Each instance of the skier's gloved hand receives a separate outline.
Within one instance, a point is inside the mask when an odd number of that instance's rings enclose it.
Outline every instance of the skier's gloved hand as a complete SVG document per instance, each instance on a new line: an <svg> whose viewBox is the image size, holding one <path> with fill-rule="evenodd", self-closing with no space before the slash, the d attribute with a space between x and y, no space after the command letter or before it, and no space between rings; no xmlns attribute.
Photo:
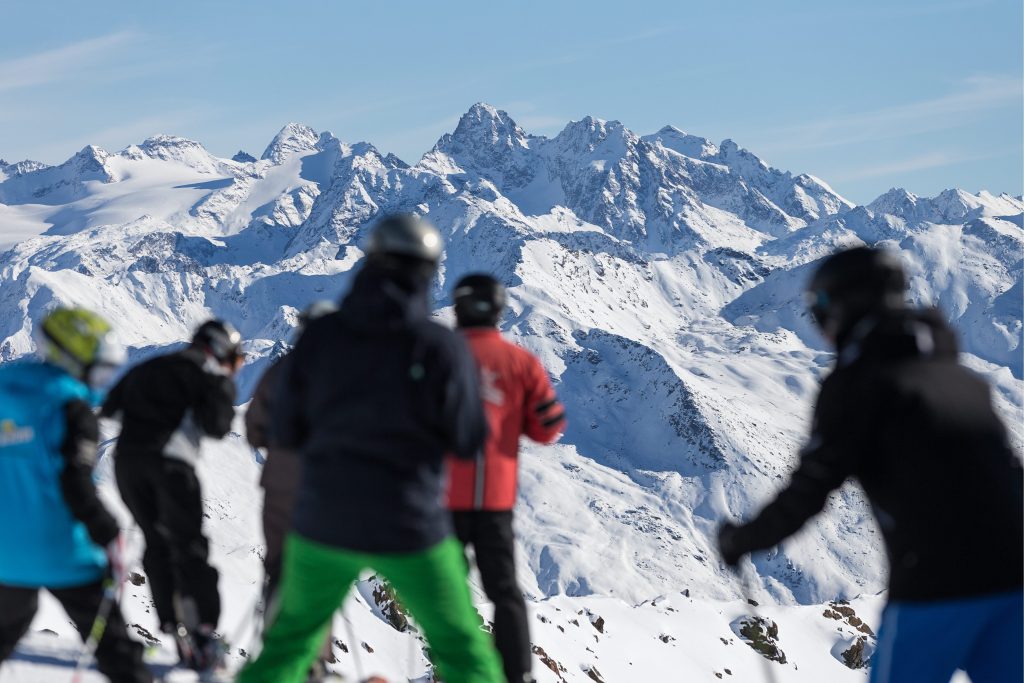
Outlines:
<svg viewBox="0 0 1024 683"><path fill-rule="evenodd" d="M725 522L719 527L718 534L718 548L724 562L730 567L735 567L743 556L747 551L741 546L738 532L739 528L730 522Z"/></svg>
<svg viewBox="0 0 1024 683"><path fill-rule="evenodd" d="M115 585L119 585L126 577L125 554L125 546L123 534L118 533L116 537L108 543L104 550L106 554L111 572Z"/></svg>

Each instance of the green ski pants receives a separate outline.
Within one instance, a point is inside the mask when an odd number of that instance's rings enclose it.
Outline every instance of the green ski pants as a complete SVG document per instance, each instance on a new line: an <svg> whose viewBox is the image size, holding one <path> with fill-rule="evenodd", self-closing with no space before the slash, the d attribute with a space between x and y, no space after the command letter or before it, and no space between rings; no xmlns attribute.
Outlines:
<svg viewBox="0 0 1024 683"><path fill-rule="evenodd" d="M460 543L451 537L424 551L413 553L378 554L355 552L316 543L292 533L286 540L280 609L267 631L262 653L241 672L237 683L302 683L329 629L331 619L362 570L369 568L381 574L391 582L400 600L423 629L439 676L446 683L501 683L505 682L499 658L489 634L482 630L480 619L472 604L467 582L467 568Z"/></svg>

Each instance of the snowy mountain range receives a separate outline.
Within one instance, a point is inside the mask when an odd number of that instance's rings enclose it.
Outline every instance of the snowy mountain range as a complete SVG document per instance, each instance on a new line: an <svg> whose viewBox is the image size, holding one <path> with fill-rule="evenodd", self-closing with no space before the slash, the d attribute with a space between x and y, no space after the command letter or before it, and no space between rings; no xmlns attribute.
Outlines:
<svg viewBox="0 0 1024 683"><path fill-rule="evenodd" d="M11 361L32 352L31 323L56 302L91 307L109 316L137 358L181 342L210 314L233 320L245 335L248 363L239 380L245 395L271 358L285 351L300 309L315 298L335 297L346 289L369 225L384 212L413 211L428 217L445 233L447 248L434 293L442 319L450 320L449 289L466 272L489 270L507 283L510 303L502 329L542 357L568 409L570 426L560 446L525 451L518 517L524 588L531 599L541 681L636 680L668 670L711 681L728 669L743 681L759 676L760 656L739 643L741 613L751 613L734 578L718 561L712 539L720 521L750 515L784 483L802 438L817 384L832 359L803 310L799 294L814 262L840 246L867 243L899 249L910 272L913 302L940 306L962 336L965 363L988 378L1018 448L1024 443L1022 342L1024 203L1020 197L949 190L929 199L894 189L865 206L854 206L817 177L780 172L729 139L717 144L670 126L641 137L617 122L584 117L550 138L528 134L503 111L478 103L413 166L364 142L350 144L297 123L285 126L258 159L244 152L222 160L186 138L158 135L114 154L89 146L59 166L0 162L0 281L0 361ZM759 581L752 596L779 625L778 643L791 663L773 662L782 681L864 680L864 670L847 668L842 657L864 635L829 602L848 599L874 624L885 583L879 538L859 490L847 484L801 534L752 562ZM228 565L222 585L237 598L226 619L243 617L259 575L257 463L237 434L225 445L210 445L206 474L216 557ZM375 633L398 654L376 656L382 671L413 679L426 662L402 653L411 637L392 628L364 582L357 628ZM603 613L608 632L564 624Z"/></svg>

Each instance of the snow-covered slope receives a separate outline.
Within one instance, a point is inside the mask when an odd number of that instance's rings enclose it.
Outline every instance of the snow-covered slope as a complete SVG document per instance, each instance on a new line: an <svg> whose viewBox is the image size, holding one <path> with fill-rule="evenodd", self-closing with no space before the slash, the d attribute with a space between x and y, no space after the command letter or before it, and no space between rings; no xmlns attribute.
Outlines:
<svg viewBox="0 0 1024 683"><path fill-rule="evenodd" d="M203 317L215 314L236 322L248 340L249 362L240 379L244 394L293 329L297 310L313 299L344 292L368 227L384 211L414 211L428 216L445 233L447 248L435 292L441 318L449 319L447 294L454 279L470 271L491 270L510 287L506 332L542 357L569 409L570 425L561 446L526 451L519 518L525 587L539 613L601 605L630 626L608 631L609 652L647 648L638 604L687 590L695 606L664 615L684 629L707 610L728 613L741 591L714 555L712 536L721 520L750 514L784 483L804 431L817 381L832 361L801 308L798 294L815 260L842 244L884 244L901 249L911 271L914 301L940 305L963 335L966 362L990 378L1018 445L1024 442L1021 347L1023 203L1020 198L952 190L926 200L895 189L866 207L854 207L818 178L779 171L729 140L717 144L671 127L640 137L617 122L583 118L551 138L529 135L505 113L479 103L414 166L363 142L350 144L296 123L285 126L261 157L218 159L190 140L159 135L115 154L89 147L59 167L0 168L0 242L12 245L0 258L0 362L31 352L30 322L56 302L92 306L114 320L137 355L180 342ZM862 496L850 485L833 496L825 512L794 539L755 560L759 600L793 607L769 608L786 652L784 614L808 614L792 622L809 644L825 601L877 594L885 585L877 535ZM213 483L209 504L234 507L247 523L210 522L222 550L257 547L256 492L222 491ZM536 642L567 667L566 680L582 680L583 644L556 629ZM677 637L652 651L705 662L699 641ZM226 568L226 579L243 586L258 575L258 559L246 549L246 562ZM240 471L256 468L238 444L214 449L211 458L235 458ZM830 655L835 680L851 672ZM605 675L622 663L593 664ZM209 472L212 483L239 475Z"/></svg>

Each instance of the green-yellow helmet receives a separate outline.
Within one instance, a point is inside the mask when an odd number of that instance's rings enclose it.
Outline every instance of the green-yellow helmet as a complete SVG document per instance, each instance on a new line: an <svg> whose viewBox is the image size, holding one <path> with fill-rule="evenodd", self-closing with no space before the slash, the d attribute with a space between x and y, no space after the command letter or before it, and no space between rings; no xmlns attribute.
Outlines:
<svg viewBox="0 0 1024 683"><path fill-rule="evenodd" d="M36 330L36 339L39 355L45 361L63 368L77 378L84 381L89 380L90 371L97 367L110 368L123 364L126 355L124 349L115 339L111 325L98 315L85 309L59 307L48 313Z"/></svg>

